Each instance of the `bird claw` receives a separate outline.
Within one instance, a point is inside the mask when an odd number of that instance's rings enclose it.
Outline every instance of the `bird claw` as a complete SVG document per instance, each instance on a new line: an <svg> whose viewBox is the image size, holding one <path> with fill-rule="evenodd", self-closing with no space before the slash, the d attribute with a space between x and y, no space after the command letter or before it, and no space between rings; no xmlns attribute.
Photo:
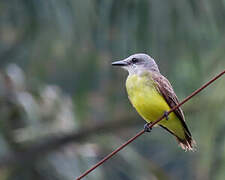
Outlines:
<svg viewBox="0 0 225 180"><path fill-rule="evenodd" d="M146 123L144 126L144 131L147 132L151 132L152 128L151 128L148 126L152 123Z"/></svg>
<svg viewBox="0 0 225 180"><path fill-rule="evenodd" d="M169 115L168 111L164 111L164 115L163 116L167 119L165 120L169 120Z"/></svg>

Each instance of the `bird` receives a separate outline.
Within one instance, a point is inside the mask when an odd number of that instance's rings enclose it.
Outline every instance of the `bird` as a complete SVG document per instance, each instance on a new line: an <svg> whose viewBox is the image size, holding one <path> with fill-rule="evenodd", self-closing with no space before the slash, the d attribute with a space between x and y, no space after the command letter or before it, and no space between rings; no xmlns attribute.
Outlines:
<svg viewBox="0 0 225 180"><path fill-rule="evenodd" d="M181 148L186 151L194 151L196 146L195 140L193 139L191 134L186 124L184 114L180 107L174 110L172 113L168 114L168 111L175 106L179 104L179 101L168 79L160 73L158 66L153 58L147 54L143 53L138 53L130 56L122 60L113 62L112 65L115 66L119 66L128 71L128 76L126 80L126 88L129 100L140 116L147 122L144 126L145 132L151 132L149 125L163 115L165 118L156 124L164 129L174 136L178 143Z"/></svg>

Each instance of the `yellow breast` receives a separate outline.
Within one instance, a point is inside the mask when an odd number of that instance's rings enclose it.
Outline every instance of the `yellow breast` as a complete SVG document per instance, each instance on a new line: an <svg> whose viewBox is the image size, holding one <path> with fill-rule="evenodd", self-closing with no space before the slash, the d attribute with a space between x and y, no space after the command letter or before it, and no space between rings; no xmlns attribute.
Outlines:
<svg viewBox="0 0 225 180"><path fill-rule="evenodd" d="M163 115L164 112L170 110L169 106L162 95L159 93L153 80L152 80L150 72L147 72L141 75L129 75L126 82L126 86L129 98L132 104L140 115L148 122L151 122L156 120ZM162 125L168 129L182 139L185 138L185 135L182 123L181 122L176 115L172 112L169 116L169 120L163 120L158 123L158 124Z"/></svg>
<svg viewBox="0 0 225 180"><path fill-rule="evenodd" d="M151 77L151 75L149 72L141 75L129 75L126 82L126 86L129 98L132 104L141 116L148 122L154 121L162 115L164 111L168 111L171 109L170 108L165 100L156 88L156 84L154 82Z"/></svg>

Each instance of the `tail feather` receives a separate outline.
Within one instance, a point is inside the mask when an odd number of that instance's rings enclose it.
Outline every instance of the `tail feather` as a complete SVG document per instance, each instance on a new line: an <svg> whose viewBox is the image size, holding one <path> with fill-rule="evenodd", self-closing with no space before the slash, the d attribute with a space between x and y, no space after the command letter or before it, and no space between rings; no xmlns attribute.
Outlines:
<svg viewBox="0 0 225 180"><path fill-rule="evenodd" d="M179 145L183 150L188 151L195 151L196 149L196 144L195 140L193 140L191 136L189 136L185 131L185 139L180 139L179 137L175 136L177 140Z"/></svg>
<svg viewBox="0 0 225 180"><path fill-rule="evenodd" d="M178 143L178 144L183 150L188 151L195 151L196 149L196 144L195 139L194 141L191 135L189 131L188 133L184 128L185 134L185 139L182 139L177 136L171 131L169 129L162 125L159 126L163 128L166 130L173 135L174 135Z"/></svg>

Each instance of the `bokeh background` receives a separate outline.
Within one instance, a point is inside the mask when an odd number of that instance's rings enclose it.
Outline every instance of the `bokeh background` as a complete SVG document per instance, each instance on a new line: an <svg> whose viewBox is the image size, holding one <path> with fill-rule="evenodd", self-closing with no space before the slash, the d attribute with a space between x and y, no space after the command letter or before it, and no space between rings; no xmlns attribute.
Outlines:
<svg viewBox="0 0 225 180"><path fill-rule="evenodd" d="M212 1L178 0L167 1L159 0L27 0L0 0L0 180L51 180L72 180L143 128L144 122L137 114L129 102L126 94L125 87L126 72L118 68L111 67L111 62L122 59L134 53L143 52L150 54L159 65L162 74L168 78L173 86L180 100L184 99L189 94L225 68L225 0ZM196 152L185 152L178 147L174 138L162 129L154 128L150 135L146 133L110 160L83 179L92 180L166 180L170 179L225 180L225 80L224 76L191 100L183 105L187 123L198 145Z"/></svg>

